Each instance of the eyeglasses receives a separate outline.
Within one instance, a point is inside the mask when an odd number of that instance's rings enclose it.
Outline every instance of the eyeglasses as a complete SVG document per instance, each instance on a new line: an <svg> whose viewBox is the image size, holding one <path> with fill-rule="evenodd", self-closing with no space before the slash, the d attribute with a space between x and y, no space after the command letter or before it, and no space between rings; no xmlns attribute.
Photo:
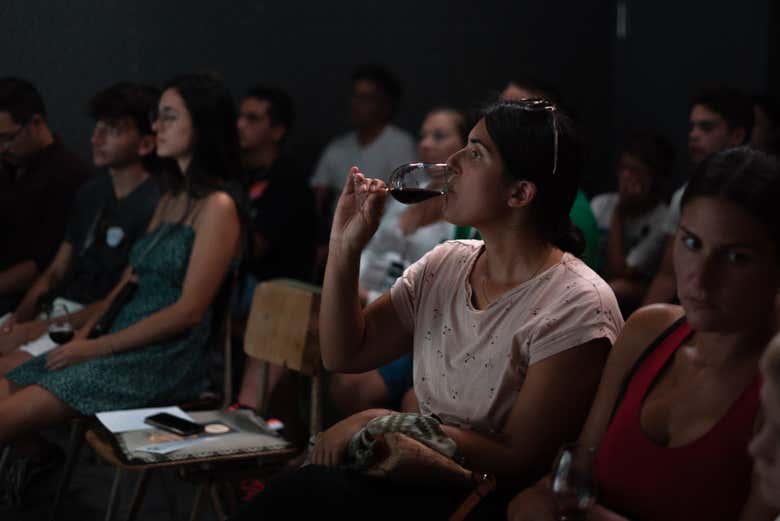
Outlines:
<svg viewBox="0 0 780 521"><path fill-rule="evenodd" d="M149 118L150 124L158 123L158 125L165 127L175 122L179 117L177 113L169 109L165 108L161 111L155 108L151 110L149 114Z"/></svg>
<svg viewBox="0 0 780 521"><path fill-rule="evenodd" d="M27 125L26 121L24 124L20 125L18 129L12 132L6 133L0 133L0 147L4 147L10 145L25 128Z"/></svg>
<svg viewBox="0 0 780 521"><path fill-rule="evenodd" d="M112 137L118 137L122 135L127 128L127 126L119 122L115 122L100 120L95 125L93 132L93 134L104 134L108 135Z"/></svg>
<svg viewBox="0 0 780 521"><path fill-rule="evenodd" d="M552 117L552 124L554 143L554 153L553 160L552 175L555 175L557 170L559 141L559 131L557 114L558 112L558 108L555 104L544 98L530 98L517 102L522 109L533 112L538 112L545 111L550 113Z"/></svg>

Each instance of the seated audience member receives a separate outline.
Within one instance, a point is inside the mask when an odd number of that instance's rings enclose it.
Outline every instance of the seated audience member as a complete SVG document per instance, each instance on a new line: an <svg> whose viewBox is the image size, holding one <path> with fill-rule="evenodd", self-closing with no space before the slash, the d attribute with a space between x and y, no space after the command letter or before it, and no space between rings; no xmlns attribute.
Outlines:
<svg viewBox="0 0 780 521"><path fill-rule="evenodd" d="M350 104L350 119L353 130L328 144L322 154L310 180L310 185L314 191L319 224L318 229L320 247L317 254L317 272L322 269L327 251L327 235L336 197L342 187L344 173L357 164L371 176L386 180L394 168L401 164L414 160L416 154L414 140L411 135L392 124L402 97L402 86L398 79L384 67L372 65L361 65L355 69L352 78L352 92Z"/></svg>
<svg viewBox="0 0 780 521"><path fill-rule="evenodd" d="M0 224L0 317L13 310L22 296L52 259L63 237L67 216L77 189L89 176L89 167L79 158L67 149L48 127L44 103L36 88L27 80L0 77Z"/></svg>
<svg viewBox="0 0 780 521"><path fill-rule="evenodd" d="M257 281L278 277L286 277L305 280L310 276L314 252L314 205L312 193L305 178L294 163L291 157L282 151L282 146L292 128L294 117L293 102L287 93L279 89L258 85L249 91L241 103L238 120L238 129L243 165L248 178L251 217L252 221L252 250L248 256L250 271Z"/></svg>
<svg viewBox="0 0 780 521"><path fill-rule="evenodd" d="M575 436L590 406L607 354L623 323L610 286L571 253L581 247L567 217L576 192L581 163L580 150L569 117L544 99L521 102L500 102L489 107L469 135L468 145L447 160L454 172L444 202L444 218L451 223L476 227L485 241L451 241L439 246L408 268L388 292L363 309L358 292L359 256L379 225L387 192L383 181L366 177L355 167L349 172L334 218L320 314L320 338L324 365L331 371L362 372L376 368L414 350L414 390L423 414L436 416L470 468L495 474L504 486L527 483L543 474L559 443ZM369 510L380 519L399 519L413 510L415 517L445 518L464 497L444 486L392 483L340 468L349 439L372 419L391 413L386 409L369 409L339 422L318 437L311 455L313 464L272 480L237 519L254 519L257 514L302 518L313 514L363 520ZM503 492L494 492L481 501L471 517L495 519L507 506ZM412 505L401 499L420 497Z"/></svg>
<svg viewBox="0 0 780 521"><path fill-rule="evenodd" d="M158 156L175 160L165 175L166 190L149 225L149 233L137 241L130 254L130 267L106 300L110 301L133 276L137 281L137 290L119 311L107 334L91 339L85 337L95 322L92 318L72 341L17 367L0 380L0 445L42 427L79 414L173 403L196 398L207 386L207 346L212 320L211 304L239 251L241 229L236 203L222 188L240 173L235 110L231 96L221 81L208 74L189 74L174 78L164 89L153 125Z"/></svg>
<svg viewBox="0 0 780 521"><path fill-rule="evenodd" d="M413 205L403 205L391 199L387 201L379 227L361 255L359 282L359 291L364 302L369 304L388 290L405 268L415 262L438 244L454 237L454 226L443 220L442 198L436 198ZM385 406L407 410L416 410L416 405L411 395L406 403L400 404L401 399L412 385L412 354L408 354L375 370L358 374L333 373L330 377L330 396L340 413L350 415L369 408ZM469 130L466 114L451 108L438 108L429 112L422 124L418 149L418 160L427 163L444 163L453 154L465 146Z"/></svg>
<svg viewBox="0 0 780 521"><path fill-rule="evenodd" d="M606 259L604 272L615 293L624 315L628 316L640 303L650 279L654 275L663 253L666 237L661 225L667 213L665 201L667 181L670 177L675 155L673 146L665 139L655 134L642 132L631 135L624 146L617 165L618 191L599 195L591 200L591 207L598 223L601 236L601 245L600 257Z"/></svg>
<svg viewBox="0 0 780 521"><path fill-rule="evenodd" d="M692 99L689 110L689 120L688 149L691 168L695 168L701 161L710 155L727 148L747 144L753 125L753 104L750 98L738 89L726 87L717 87L703 90ZM680 201L686 185L682 185L672 196L663 228L667 238L661 263L645 295L643 304L672 302L676 296L676 279L674 274L673 251L674 239L680 219Z"/></svg>
<svg viewBox="0 0 780 521"><path fill-rule="evenodd" d="M780 154L780 104L777 99L769 95L762 95L753 97L754 105L754 123L750 138L750 145L755 148L776 155Z"/></svg>
<svg viewBox="0 0 780 521"><path fill-rule="evenodd" d="M780 333L772 339L761 360L761 371L763 379L761 391L761 400L763 417L761 427L750 443L749 451L754 461L754 474L758 480L759 486L764 499L772 508L780 510Z"/></svg>
<svg viewBox="0 0 780 521"><path fill-rule="evenodd" d="M745 147L722 151L701 162L682 197L682 218L675 240L674 259L681 306L664 304L643 308L632 315L611 352L596 398L578 442L586 446L598 447L595 469L599 503L587 514L590 520L640 519L647 521L666 521L700 519L767 520L774 518L755 488L747 446L758 424L760 376L759 359L774 330L774 300L780 286L780 222L776 217L776 206L780 193L780 167L775 158ZM514 499L509 510L511 521L556 519L555 503L546 478Z"/></svg>
<svg viewBox="0 0 780 521"><path fill-rule="evenodd" d="M247 273L242 277L238 308L234 314L234 331L242 338L245 322L257 282L278 277L308 280L312 272L315 247L315 212L313 195L306 180L290 156L283 152L283 145L294 123L294 107L291 97L280 89L259 85L252 88L241 102L237 125L244 169L247 174L251 224L250 237L251 247L246 259ZM254 408L256 401L255 387L260 363L249 358L243 367L243 375L237 406ZM269 374L269 384L272 388L282 375L282 369L275 365Z"/></svg>
<svg viewBox="0 0 780 521"><path fill-rule="evenodd" d="M77 328L83 326L100 303L113 289L125 269L131 247L145 232L159 199L159 187L149 172L150 155L154 156L155 142L148 116L159 98L157 88L129 83L118 83L100 92L90 101L89 112L96 122L91 141L94 166L108 169L108 175L96 176L84 184L77 192L63 240L53 261L35 282L0 332L0 375L32 357L48 352L57 345L48 337L46 316L38 317L39 302L55 311L63 307L68 312L71 325Z"/></svg>
<svg viewBox="0 0 780 521"><path fill-rule="evenodd" d="M600 270L603 260L599 255L599 233L598 226L585 193L579 188L569 213L571 220L584 236L585 242L585 247L580 257L593 269ZM532 98L544 98L560 104L560 96L556 89L551 86L533 79L525 78L523 79L510 81L501 93L500 98L506 100L520 100Z"/></svg>

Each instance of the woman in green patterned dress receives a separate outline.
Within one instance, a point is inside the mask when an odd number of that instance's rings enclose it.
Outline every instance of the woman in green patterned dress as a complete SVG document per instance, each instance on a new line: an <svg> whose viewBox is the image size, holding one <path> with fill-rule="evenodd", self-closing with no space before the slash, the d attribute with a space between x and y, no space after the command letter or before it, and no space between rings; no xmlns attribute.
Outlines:
<svg viewBox="0 0 780 521"><path fill-rule="evenodd" d="M169 403L196 397L206 384L207 343L210 332L212 302L240 249L241 226L237 204L224 188L240 174L235 108L229 93L221 81L208 74L181 75L169 82L159 101L159 113L154 118L158 155L172 160L164 179L167 189L150 223L149 231L134 247L126 273L106 301L106 305L132 277L138 282L138 289L118 314L108 334L89 340L86 334L104 310L98 311L75 339L16 368L0 381L0 446L24 434L80 414Z"/></svg>

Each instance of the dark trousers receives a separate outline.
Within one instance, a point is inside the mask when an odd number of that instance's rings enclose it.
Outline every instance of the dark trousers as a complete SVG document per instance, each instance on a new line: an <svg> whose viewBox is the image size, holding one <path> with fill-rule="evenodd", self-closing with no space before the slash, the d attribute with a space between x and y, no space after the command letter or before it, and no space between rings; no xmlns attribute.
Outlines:
<svg viewBox="0 0 780 521"><path fill-rule="evenodd" d="M410 485L394 483L384 479L367 477L356 472L312 465L277 477L268 482L264 491L234 517L233 521L254 521L258 519L298 519L383 520L405 521L414 519L447 520L469 493L464 491L441 488L433 484L420 484ZM493 492L481 501L467 519L505 519L509 496Z"/></svg>

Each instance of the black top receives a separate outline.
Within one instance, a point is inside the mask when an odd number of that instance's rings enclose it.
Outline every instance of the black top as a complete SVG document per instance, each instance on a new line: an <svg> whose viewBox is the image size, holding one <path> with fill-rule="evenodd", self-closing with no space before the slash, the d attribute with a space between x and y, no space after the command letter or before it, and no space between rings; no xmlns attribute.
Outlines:
<svg viewBox="0 0 780 521"><path fill-rule="evenodd" d="M311 274L315 247L315 212L314 197L306 179L288 157L279 157L269 168L258 169L248 172L250 213L252 222L252 233L261 235L270 245L268 252L260 259L249 258L248 264L250 272L260 281L276 277L285 277L308 280Z"/></svg>
<svg viewBox="0 0 780 521"><path fill-rule="evenodd" d="M117 283L128 261L130 249L138 238L144 234L160 198L160 191L156 180L151 176L122 199L117 200L110 175L101 175L87 182L77 193L64 238L73 247L75 256L71 274L58 293L62 297L85 304L92 303L105 297Z"/></svg>
<svg viewBox="0 0 780 521"><path fill-rule="evenodd" d="M44 149L20 167L0 163L0 271L22 262L33 260L41 271L49 264L62 239L68 214L76 191L91 174L91 168L73 153L67 150L57 138L54 143Z"/></svg>

